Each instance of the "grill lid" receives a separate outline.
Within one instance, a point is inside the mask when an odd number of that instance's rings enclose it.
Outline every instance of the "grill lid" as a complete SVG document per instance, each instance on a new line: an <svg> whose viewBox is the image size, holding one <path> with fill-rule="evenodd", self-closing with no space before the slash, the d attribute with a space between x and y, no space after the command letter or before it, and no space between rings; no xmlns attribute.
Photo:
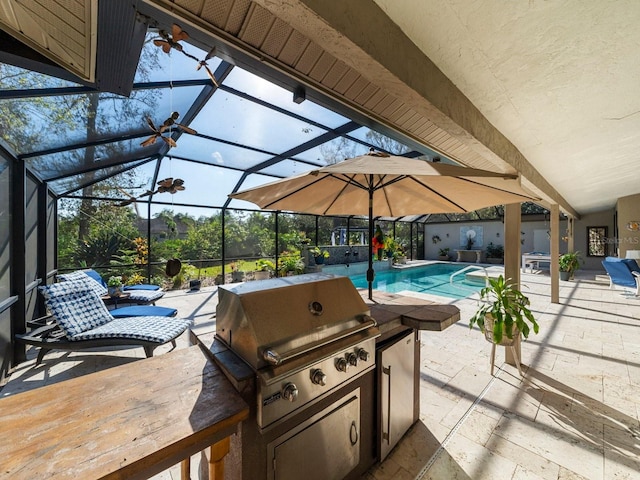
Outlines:
<svg viewBox="0 0 640 480"><path fill-rule="evenodd" d="M219 287L219 298L216 317L216 335L255 369L281 364L321 346L375 326L375 322L369 315L369 309L348 277L315 273Z"/></svg>

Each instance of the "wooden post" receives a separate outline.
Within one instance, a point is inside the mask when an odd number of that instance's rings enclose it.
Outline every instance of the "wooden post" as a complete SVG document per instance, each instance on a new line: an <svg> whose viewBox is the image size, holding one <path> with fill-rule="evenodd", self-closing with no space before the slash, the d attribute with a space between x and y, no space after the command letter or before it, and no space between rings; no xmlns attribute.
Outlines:
<svg viewBox="0 0 640 480"><path fill-rule="evenodd" d="M520 239L521 237L521 204L511 204L505 206L504 210L505 214L504 220L505 230L505 250L504 248L505 279L510 279L516 288L520 288L521 247ZM511 348L505 348L505 362L515 366L517 361L513 354ZM521 349L520 336L517 336L513 345L513 350L516 354L519 360L521 357Z"/></svg>
<svg viewBox="0 0 640 480"><path fill-rule="evenodd" d="M559 264L558 260L559 256L559 239L560 235L559 228L559 204L552 204L550 211L550 259L551 257L550 267L551 303L559 303ZM571 223L571 217L568 222Z"/></svg>
<svg viewBox="0 0 640 480"><path fill-rule="evenodd" d="M209 470L209 480L224 480L224 458L229 451L230 447L230 437L226 437L210 447Z"/></svg>
<svg viewBox="0 0 640 480"><path fill-rule="evenodd" d="M190 480L190 466L191 458L189 457L181 461L181 480Z"/></svg>

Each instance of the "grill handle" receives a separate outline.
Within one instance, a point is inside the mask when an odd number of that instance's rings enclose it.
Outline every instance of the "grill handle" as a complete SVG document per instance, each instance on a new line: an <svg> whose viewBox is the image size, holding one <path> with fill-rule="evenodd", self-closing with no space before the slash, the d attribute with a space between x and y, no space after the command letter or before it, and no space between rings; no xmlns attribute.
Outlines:
<svg viewBox="0 0 640 480"><path fill-rule="evenodd" d="M320 340L291 350L281 354L273 347L268 347L263 350L262 358L271 365L277 366L296 357L307 353L315 349L326 345L354 334L368 329L377 325L376 320L368 315L364 315L362 323L354 327L342 331L336 334L328 336Z"/></svg>

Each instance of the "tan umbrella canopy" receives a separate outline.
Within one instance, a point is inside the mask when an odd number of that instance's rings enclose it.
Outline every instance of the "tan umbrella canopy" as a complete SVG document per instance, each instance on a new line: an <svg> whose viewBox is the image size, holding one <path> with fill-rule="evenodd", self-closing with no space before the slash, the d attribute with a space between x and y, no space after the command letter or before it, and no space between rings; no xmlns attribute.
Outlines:
<svg viewBox="0 0 640 480"><path fill-rule="evenodd" d="M367 274L369 285L369 299L372 295L372 283L374 277L371 240L373 236L373 215L389 217L431 213L463 213L491 206L537 200L522 188L517 175L511 175L397 156L391 156L377 151L332 165L235 193L229 197L253 202L263 209L285 210L324 215L369 215L369 268Z"/></svg>

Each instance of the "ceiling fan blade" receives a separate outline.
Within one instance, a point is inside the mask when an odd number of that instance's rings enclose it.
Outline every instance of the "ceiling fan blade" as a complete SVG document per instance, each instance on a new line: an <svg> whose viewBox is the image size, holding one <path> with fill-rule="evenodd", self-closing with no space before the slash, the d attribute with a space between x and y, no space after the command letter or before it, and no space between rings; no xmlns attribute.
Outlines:
<svg viewBox="0 0 640 480"><path fill-rule="evenodd" d="M181 124L176 123L176 125L182 129L185 133L188 133L193 135L197 135L197 131L189 127L185 126Z"/></svg>
<svg viewBox="0 0 640 480"><path fill-rule="evenodd" d="M175 141L172 137L161 137L166 140L165 141L165 142L172 147L177 147L177 143Z"/></svg>
<svg viewBox="0 0 640 480"><path fill-rule="evenodd" d="M208 53L206 57L205 56L205 61L209 60L210 59L215 55L216 51L217 50L215 46L208 52Z"/></svg>
<svg viewBox="0 0 640 480"><path fill-rule="evenodd" d="M163 52L168 54L170 51L172 46L171 45L168 41L164 40L155 40L153 41L154 45L158 46L162 48Z"/></svg>
<svg viewBox="0 0 640 480"><path fill-rule="evenodd" d="M207 73L209 77L217 88L219 85L215 77L207 65L204 65Z"/></svg>
<svg viewBox="0 0 640 480"><path fill-rule="evenodd" d="M141 146L146 147L155 144L158 135L153 135L147 139L140 144Z"/></svg>
<svg viewBox="0 0 640 480"><path fill-rule="evenodd" d="M187 40L189 37L188 33L182 30L182 28L178 25L173 23L172 28L172 35L174 42L182 41L183 40Z"/></svg>
<svg viewBox="0 0 640 480"><path fill-rule="evenodd" d="M146 120L149 126L154 132L158 132L158 131L150 117L149 118L147 115Z"/></svg>

